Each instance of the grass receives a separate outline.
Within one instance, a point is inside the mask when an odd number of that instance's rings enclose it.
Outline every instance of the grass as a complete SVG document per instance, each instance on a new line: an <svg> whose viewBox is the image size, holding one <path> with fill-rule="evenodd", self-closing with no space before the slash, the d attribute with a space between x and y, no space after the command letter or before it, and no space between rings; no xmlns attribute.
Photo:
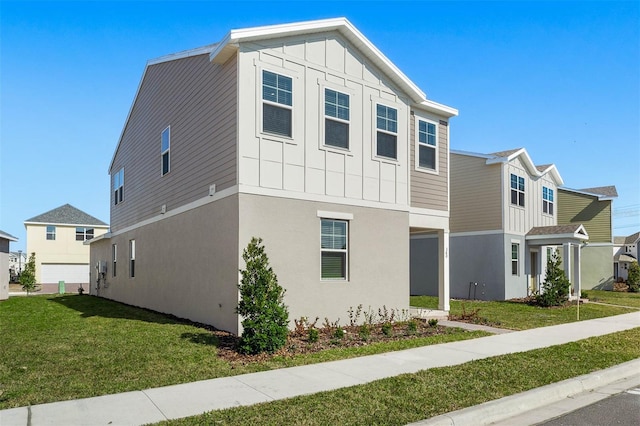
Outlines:
<svg viewBox="0 0 640 426"><path fill-rule="evenodd" d="M160 423L161 425L182 426L209 424L231 425L282 424L324 425L329 424L354 425L402 425L506 396L616 365L640 357L640 327L631 330L552 347L469 362L458 366L432 369L373 382L368 384L246 407L215 411L198 416Z"/></svg>
<svg viewBox="0 0 640 426"><path fill-rule="evenodd" d="M633 307L640 308L640 293L632 293L596 290L586 290L584 292L590 301L610 304L622 306Z"/></svg>
<svg viewBox="0 0 640 426"><path fill-rule="evenodd" d="M522 330L577 321L577 308L575 304L567 307L555 308L541 308L521 303L505 301L471 301L451 300L450 315L460 315L464 312L469 313L477 309L477 316L489 325L516 330ZM580 321L633 312L635 310L617 306L608 306L587 303L580 306ZM429 296L411 296L411 306L437 309L437 298ZM640 303L640 299L623 299L619 304L625 304L627 300L636 300ZM632 293L623 293L630 296Z"/></svg>
<svg viewBox="0 0 640 426"><path fill-rule="evenodd" d="M0 409L129 391L292 366L335 360L483 336L486 333L471 333L452 329L445 335L373 344L356 348L336 348L321 352L288 357L276 357L253 363L231 363L217 357L217 338L205 329L175 318L96 297L72 295L39 296L13 297L0 303Z"/></svg>

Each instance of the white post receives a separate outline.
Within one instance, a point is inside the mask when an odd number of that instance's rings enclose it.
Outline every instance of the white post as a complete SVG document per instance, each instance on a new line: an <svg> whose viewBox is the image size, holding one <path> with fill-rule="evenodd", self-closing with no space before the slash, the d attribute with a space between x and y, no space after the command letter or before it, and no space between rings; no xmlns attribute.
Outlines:
<svg viewBox="0 0 640 426"><path fill-rule="evenodd" d="M571 281L572 283L572 278L571 255L571 243L564 243L563 246L563 257L564 271L566 276L570 283Z"/></svg>
<svg viewBox="0 0 640 426"><path fill-rule="evenodd" d="M449 275L449 230L439 230L438 235L439 282L439 289L438 293L439 297L438 308L439 310L450 311L450 298Z"/></svg>

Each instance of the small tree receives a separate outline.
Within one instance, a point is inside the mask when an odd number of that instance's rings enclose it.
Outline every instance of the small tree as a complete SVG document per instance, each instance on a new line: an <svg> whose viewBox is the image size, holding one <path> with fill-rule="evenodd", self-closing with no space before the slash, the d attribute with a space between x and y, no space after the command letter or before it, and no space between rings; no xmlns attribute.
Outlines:
<svg viewBox="0 0 640 426"><path fill-rule="evenodd" d="M35 291L36 285L36 280L35 276L36 272L35 256L35 252L30 255L29 259L25 265L24 269L20 277L20 282L24 291L28 294Z"/></svg>
<svg viewBox="0 0 640 426"><path fill-rule="evenodd" d="M556 249L547 261L545 282L542 285L542 292L536 295L535 300L537 305L545 307L554 306L559 306L563 304L568 300L570 283L561 267L562 262L559 257Z"/></svg>
<svg viewBox="0 0 640 426"><path fill-rule="evenodd" d="M638 292L640 289L640 267L637 261L633 261L629 266L628 271L627 283L630 292Z"/></svg>
<svg viewBox="0 0 640 426"><path fill-rule="evenodd" d="M243 258L246 264L246 269L240 270L242 277L239 287L240 295L240 301L237 308L237 313L243 317L242 323L243 331L239 345L239 350L244 353L255 354L263 352L274 352L285 345L288 333L288 310L283 301L285 290L278 284L277 277L270 266L261 238L253 237L247 247L243 252Z"/></svg>

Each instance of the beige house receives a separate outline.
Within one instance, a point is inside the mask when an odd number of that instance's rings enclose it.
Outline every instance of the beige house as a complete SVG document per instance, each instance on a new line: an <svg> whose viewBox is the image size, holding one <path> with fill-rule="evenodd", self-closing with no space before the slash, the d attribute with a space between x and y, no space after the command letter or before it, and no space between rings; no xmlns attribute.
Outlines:
<svg viewBox="0 0 640 426"><path fill-rule="evenodd" d="M64 281L66 292L75 292L81 283L86 287L89 282L89 247L83 244L87 240L103 235L108 231L108 225L92 216L68 204L62 206L32 218L25 221L27 240L27 258L34 252L36 256L36 282L41 285L42 292L54 292L58 290L59 281Z"/></svg>
<svg viewBox="0 0 640 426"><path fill-rule="evenodd" d="M291 320L304 316L346 320L349 307L408 309L410 291L410 240L426 232L436 240L435 262L440 266L437 281L440 309L448 311L449 154L449 119L457 114L456 109L433 102L346 19L341 18L230 31L219 43L170 55L148 62L109 168L111 179L111 232L91 241L92 294L206 323L238 334L241 320L237 314L239 270L244 267L242 252L253 236L263 238L272 266L285 290Z"/></svg>
<svg viewBox="0 0 640 426"><path fill-rule="evenodd" d="M0 300L4 300L8 298L9 291L10 249L9 251L10 242L16 242L17 238L7 233L0 230Z"/></svg>

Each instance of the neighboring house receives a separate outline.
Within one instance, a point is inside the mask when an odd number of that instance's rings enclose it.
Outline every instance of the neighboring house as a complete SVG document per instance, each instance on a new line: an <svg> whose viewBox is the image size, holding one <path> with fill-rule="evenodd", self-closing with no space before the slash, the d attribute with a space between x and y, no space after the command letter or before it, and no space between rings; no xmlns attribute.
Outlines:
<svg viewBox="0 0 640 426"><path fill-rule="evenodd" d="M581 250L582 261L581 266L582 289L605 289L610 291L613 287L614 277L612 252L613 244L612 202L618 196L615 186L602 187L581 189L560 188L558 192L558 224L582 224L589 236L588 242Z"/></svg>
<svg viewBox="0 0 640 426"><path fill-rule="evenodd" d="M7 233L0 230L0 300L4 300L8 299L9 289L9 267L10 249L9 251L10 242L19 240L17 238Z"/></svg>
<svg viewBox="0 0 640 426"><path fill-rule="evenodd" d="M65 288L67 292L74 292L80 284L88 285L89 281L89 248L82 243L87 240L100 236L108 231L108 225L92 216L66 203L65 205L29 219L24 222L27 236L27 255L36 254L36 282L41 285L42 292L52 292L57 291L59 281L65 281Z"/></svg>
<svg viewBox="0 0 640 426"><path fill-rule="evenodd" d="M9 264L10 278L14 277L15 278L19 277L26 263L27 259L26 253L20 251L14 252L9 252Z"/></svg>
<svg viewBox="0 0 640 426"><path fill-rule="evenodd" d="M640 231L626 237L614 237L614 248L613 252L614 268L614 279L622 278L625 282L628 277L628 270L631 263L638 261L638 257L640 241Z"/></svg>
<svg viewBox="0 0 640 426"><path fill-rule="evenodd" d="M438 236L435 262L439 265L438 292L440 309L448 311L448 155L449 119L458 111L432 101L347 20L341 18L230 31L218 44L162 57L148 62L111 163L111 233L91 241L92 294L202 322L236 333L242 331L237 313L239 270L245 267L241 254L253 236L262 237L272 266L285 290L291 319L303 317L346 321L348 308L409 308L409 236L429 231Z"/></svg>
<svg viewBox="0 0 640 426"><path fill-rule="evenodd" d="M539 290L544 278L547 259L555 249L559 249L565 259L564 268L573 285L579 289L580 283L579 269L581 244L589 237L581 225L558 226L556 194L563 181L554 164L536 166L524 148L489 154L482 154L451 150L450 287L451 297L490 300L502 300L524 297Z"/></svg>

